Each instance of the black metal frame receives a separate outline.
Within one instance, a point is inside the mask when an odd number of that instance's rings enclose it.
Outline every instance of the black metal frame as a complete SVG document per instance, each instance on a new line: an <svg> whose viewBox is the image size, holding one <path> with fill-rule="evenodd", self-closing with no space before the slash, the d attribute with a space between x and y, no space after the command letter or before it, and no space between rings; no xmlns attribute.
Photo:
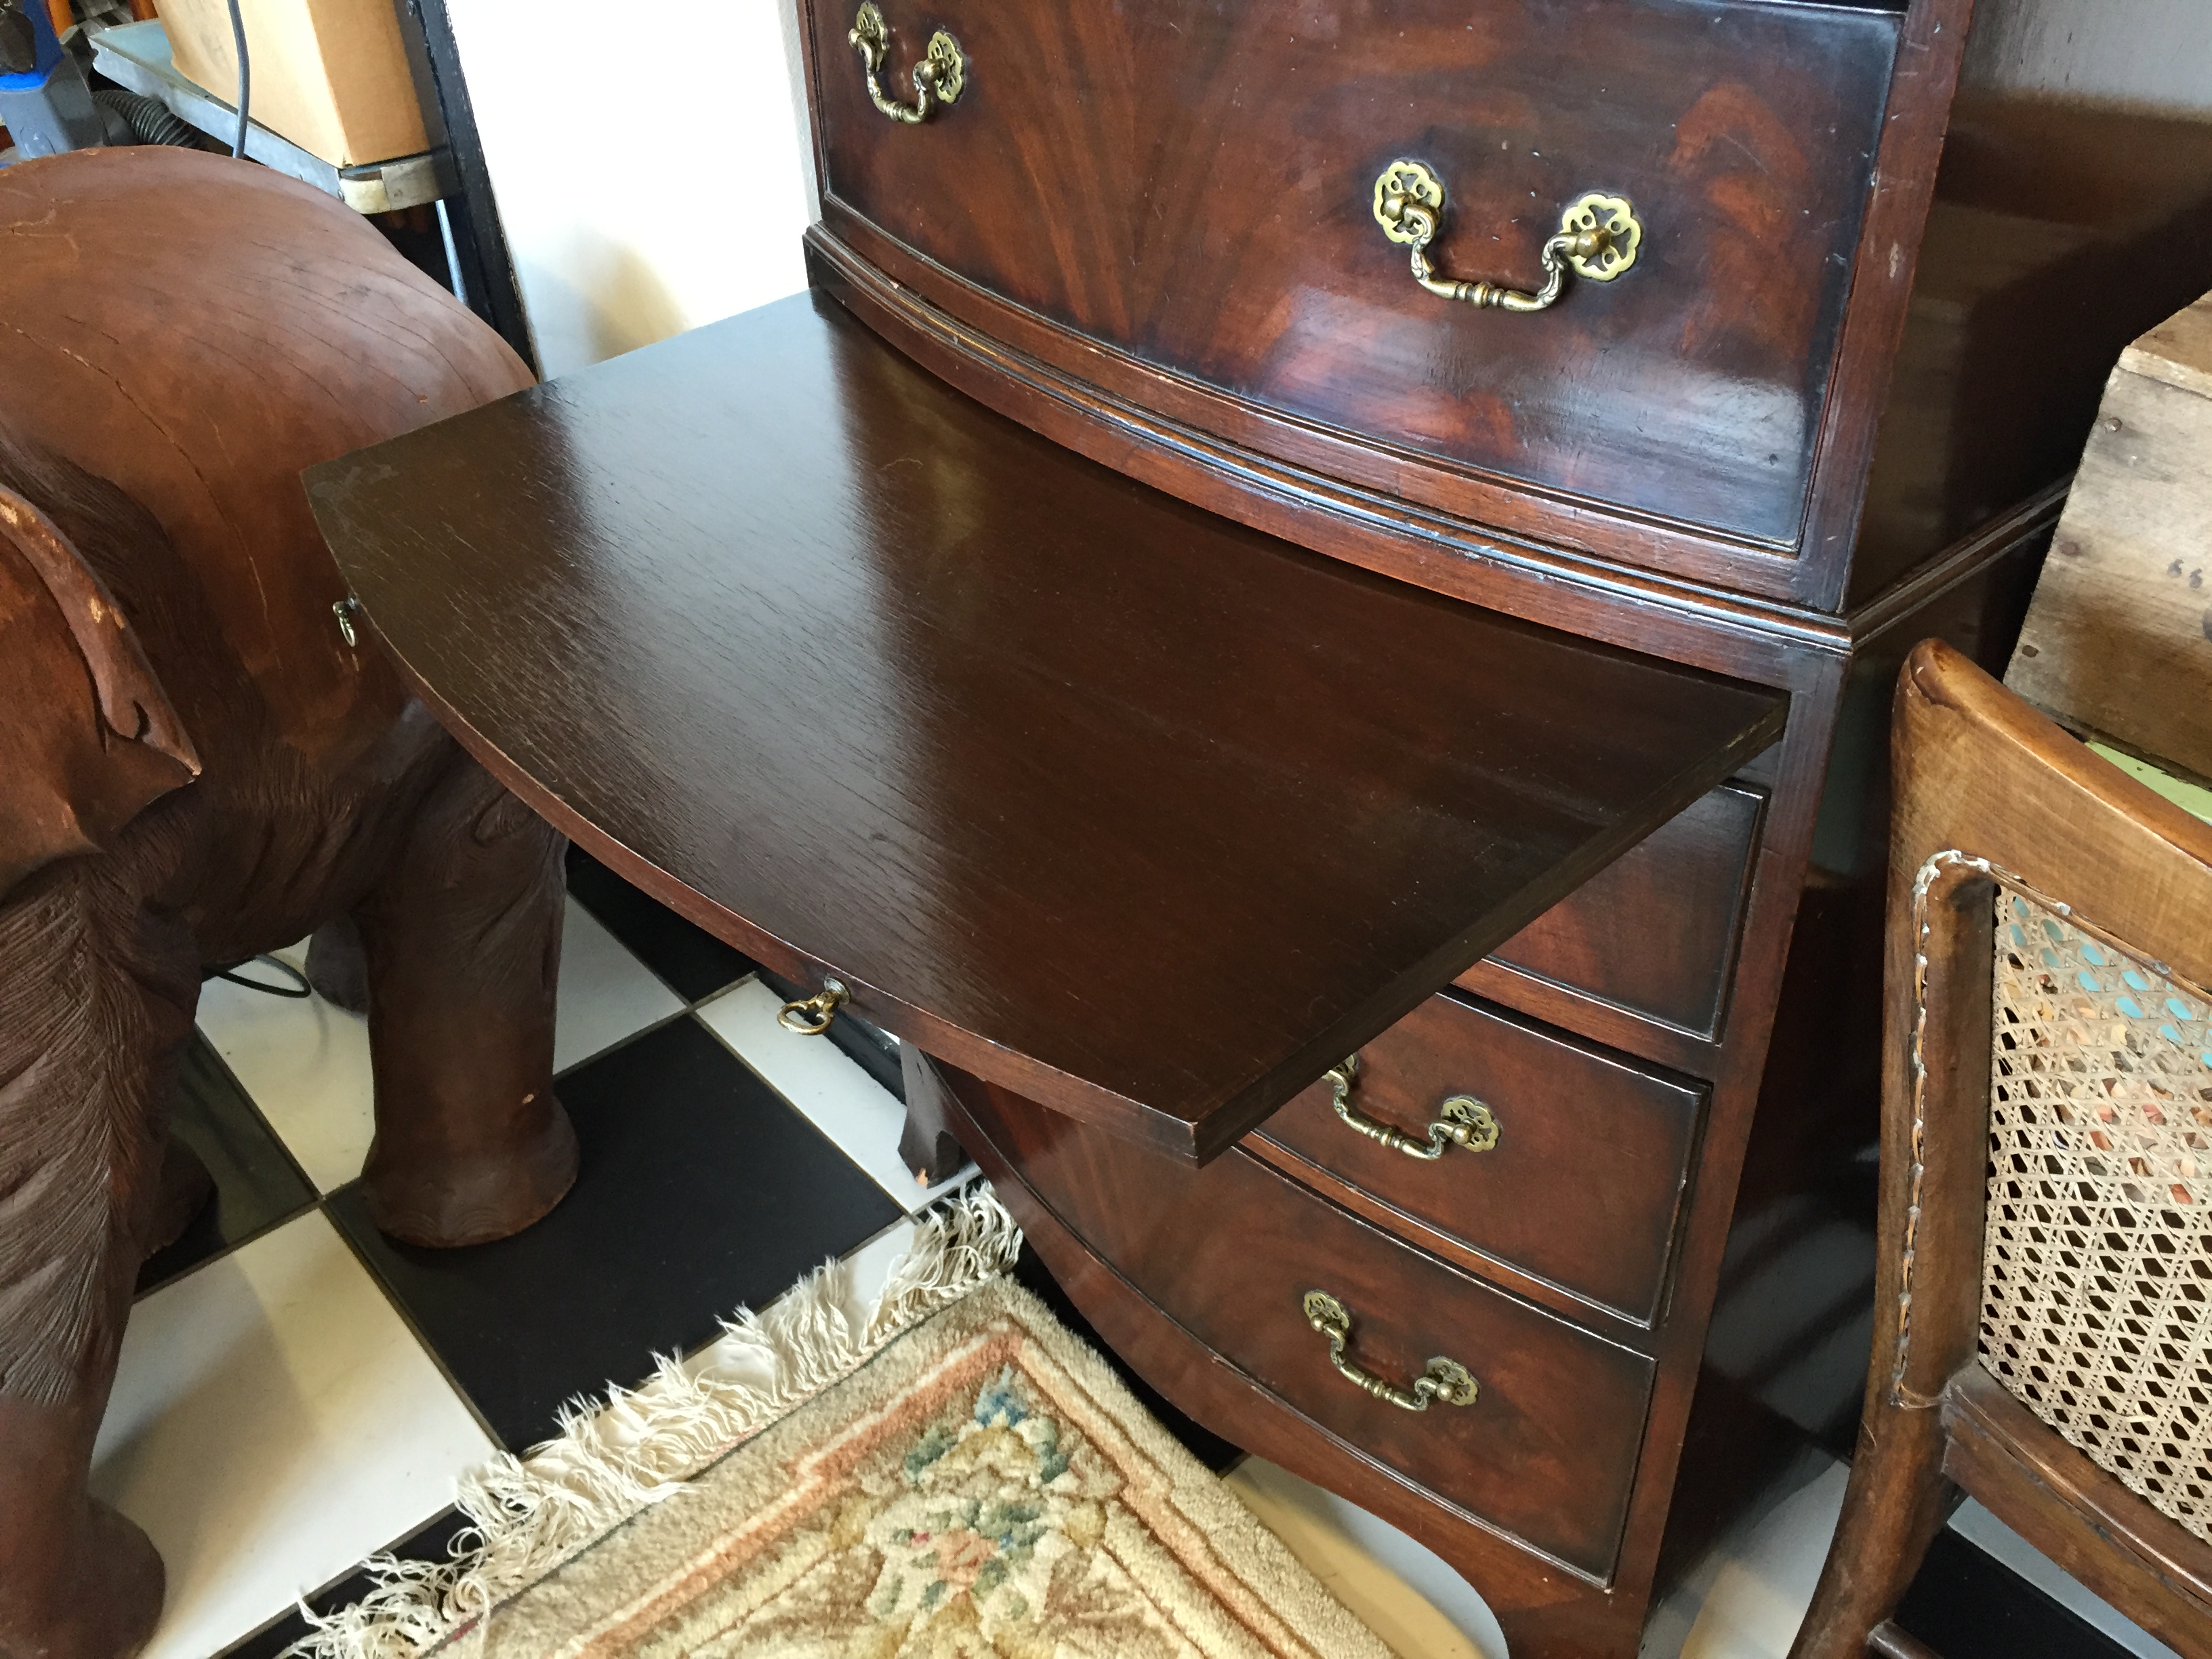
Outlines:
<svg viewBox="0 0 2212 1659"><path fill-rule="evenodd" d="M444 0L398 0L404 15L411 21L410 57L419 41L422 55L415 66L434 95L453 173L444 198L465 302L506 340L535 374L541 370L483 150L471 101Z"/></svg>

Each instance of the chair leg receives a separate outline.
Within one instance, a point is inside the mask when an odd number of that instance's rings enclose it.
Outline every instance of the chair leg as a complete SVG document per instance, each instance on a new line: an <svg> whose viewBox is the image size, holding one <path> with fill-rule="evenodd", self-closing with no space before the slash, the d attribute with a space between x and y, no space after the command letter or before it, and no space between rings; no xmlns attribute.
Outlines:
<svg viewBox="0 0 2212 1659"><path fill-rule="evenodd" d="M1935 1650L1890 1620L1884 1620L1869 1634L1868 1650L1883 1659L1942 1659Z"/></svg>
<svg viewBox="0 0 2212 1659"><path fill-rule="evenodd" d="M1950 1511L1953 1490L1942 1471L1944 1434L1936 1409L1899 1407L1885 1398L1870 1403L1862 1429L1836 1535L1789 1659L1863 1659L1876 1626L1883 1625L1912 1581L1932 1540Z"/></svg>
<svg viewBox="0 0 2212 1659"><path fill-rule="evenodd" d="M931 1060L910 1042L901 1050L902 1079L907 1110L899 1146L900 1158L921 1188L933 1186L953 1176L967 1158L951 1129L945 1101L945 1085Z"/></svg>

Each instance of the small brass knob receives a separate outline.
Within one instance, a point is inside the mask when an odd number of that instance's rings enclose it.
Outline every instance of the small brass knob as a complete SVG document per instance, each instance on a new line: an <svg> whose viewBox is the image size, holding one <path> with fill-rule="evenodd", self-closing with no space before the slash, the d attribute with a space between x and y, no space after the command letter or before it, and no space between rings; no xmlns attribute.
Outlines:
<svg viewBox="0 0 2212 1659"><path fill-rule="evenodd" d="M832 977L823 979L822 990L814 996L785 1002L777 1015L778 1024L786 1030L801 1036L819 1036L829 1030L839 1009L851 999L848 989L839 980Z"/></svg>

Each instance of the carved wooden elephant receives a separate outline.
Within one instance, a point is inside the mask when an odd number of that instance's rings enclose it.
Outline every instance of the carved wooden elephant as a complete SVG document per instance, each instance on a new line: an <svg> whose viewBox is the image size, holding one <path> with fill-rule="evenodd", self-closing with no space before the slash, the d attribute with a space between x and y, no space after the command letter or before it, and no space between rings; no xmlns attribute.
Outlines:
<svg viewBox="0 0 2212 1659"><path fill-rule="evenodd" d="M449 1246L506 1237L548 1212L574 1178L576 1140L550 1089L553 1004L562 912L561 842L443 733L371 640L349 641L332 608L345 589L308 514L300 469L526 386L528 371L497 337L337 203L264 168L193 151L131 148L66 154L0 171L0 1657L104 1659L136 1651L160 1612L162 1569L143 1534L85 1494L89 1457L141 1257L177 1224L181 1182L163 1182L165 1103L206 964L237 961L349 917L365 945L377 1126L364 1183L378 1224L410 1243Z"/></svg>

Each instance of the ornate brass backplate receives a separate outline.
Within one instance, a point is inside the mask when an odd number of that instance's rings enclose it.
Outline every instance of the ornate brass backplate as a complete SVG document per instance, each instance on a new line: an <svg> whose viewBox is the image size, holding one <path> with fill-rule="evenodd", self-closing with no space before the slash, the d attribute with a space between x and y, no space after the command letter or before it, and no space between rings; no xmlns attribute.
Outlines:
<svg viewBox="0 0 2212 1659"><path fill-rule="evenodd" d="M872 0L862 0L848 40L860 55L872 103L887 116L903 124L918 124L928 115L933 100L948 105L957 102L966 86L966 60L957 43L947 31L939 28L929 38L923 59L911 73L917 99L913 106L899 104L884 91L879 76L889 51L890 29L880 9Z"/></svg>
<svg viewBox="0 0 2212 1659"><path fill-rule="evenodd" d="M1455 1095L1442 1103L1421 1139L1361 1114L1352 1101L1360 1064L1355 1054L1326 1073L1324 1079L1331 1085L1334 1113L1346 1126L1389 1148L1423 1161L1436 1161L1452 1145L1475 1152L1492 1151L1498 1144L1500 1127L1489 1106L1470 1096Z"/></svg>
<svg viewBox="0 0 2212 1659"><path fill-rule="evenodd" d="M1562 213L1561 234L1574 244L1565 253L1566 262L1577 275L1593 281L1611 282L1634 265L1643 239L1643 227L1629 202L1622 197L1591 192L1580 198Z"/></svg>
<svg viewBox="0 0 2212 1659"><path fill-rule="evenodd" d="M1438 276L1429 262L1428 249L1441 228L1444 191L1435 173L1417 161L1401 158L1390 163L1375 180L1372 212L1388 240L1409 248L1412 274L1424 289L1447 299L1520 313L1547 309L1561 296L1567 270L1595 282L1612 282L1635 264L1644 229L1627 198L1593 191L1578 198L1563 211L1559 232L1547 240L1540 252L1546 283L1534 294L1485 281L1466 281Z"/></svg>
<svg viewBox="0 0 2212 1659"><path fill-rule="evenodd" d="M1410 1389L1401 1389L1364 1370L1347 1358L1346 1348L1352 1332L1352 1317L1341 1301L1318 1288L1304 1293L1301 1307L1311 1328L1328 1340L1330 1362L1341 1375L1373 1397L1407 1411L1425 1412L1433 1398L1462 1407L1475 1402L1480 1387L1467 1368L1453 1359L1441 1356L1431 1358L1422 1376L1415 1379Z"/></svg>

